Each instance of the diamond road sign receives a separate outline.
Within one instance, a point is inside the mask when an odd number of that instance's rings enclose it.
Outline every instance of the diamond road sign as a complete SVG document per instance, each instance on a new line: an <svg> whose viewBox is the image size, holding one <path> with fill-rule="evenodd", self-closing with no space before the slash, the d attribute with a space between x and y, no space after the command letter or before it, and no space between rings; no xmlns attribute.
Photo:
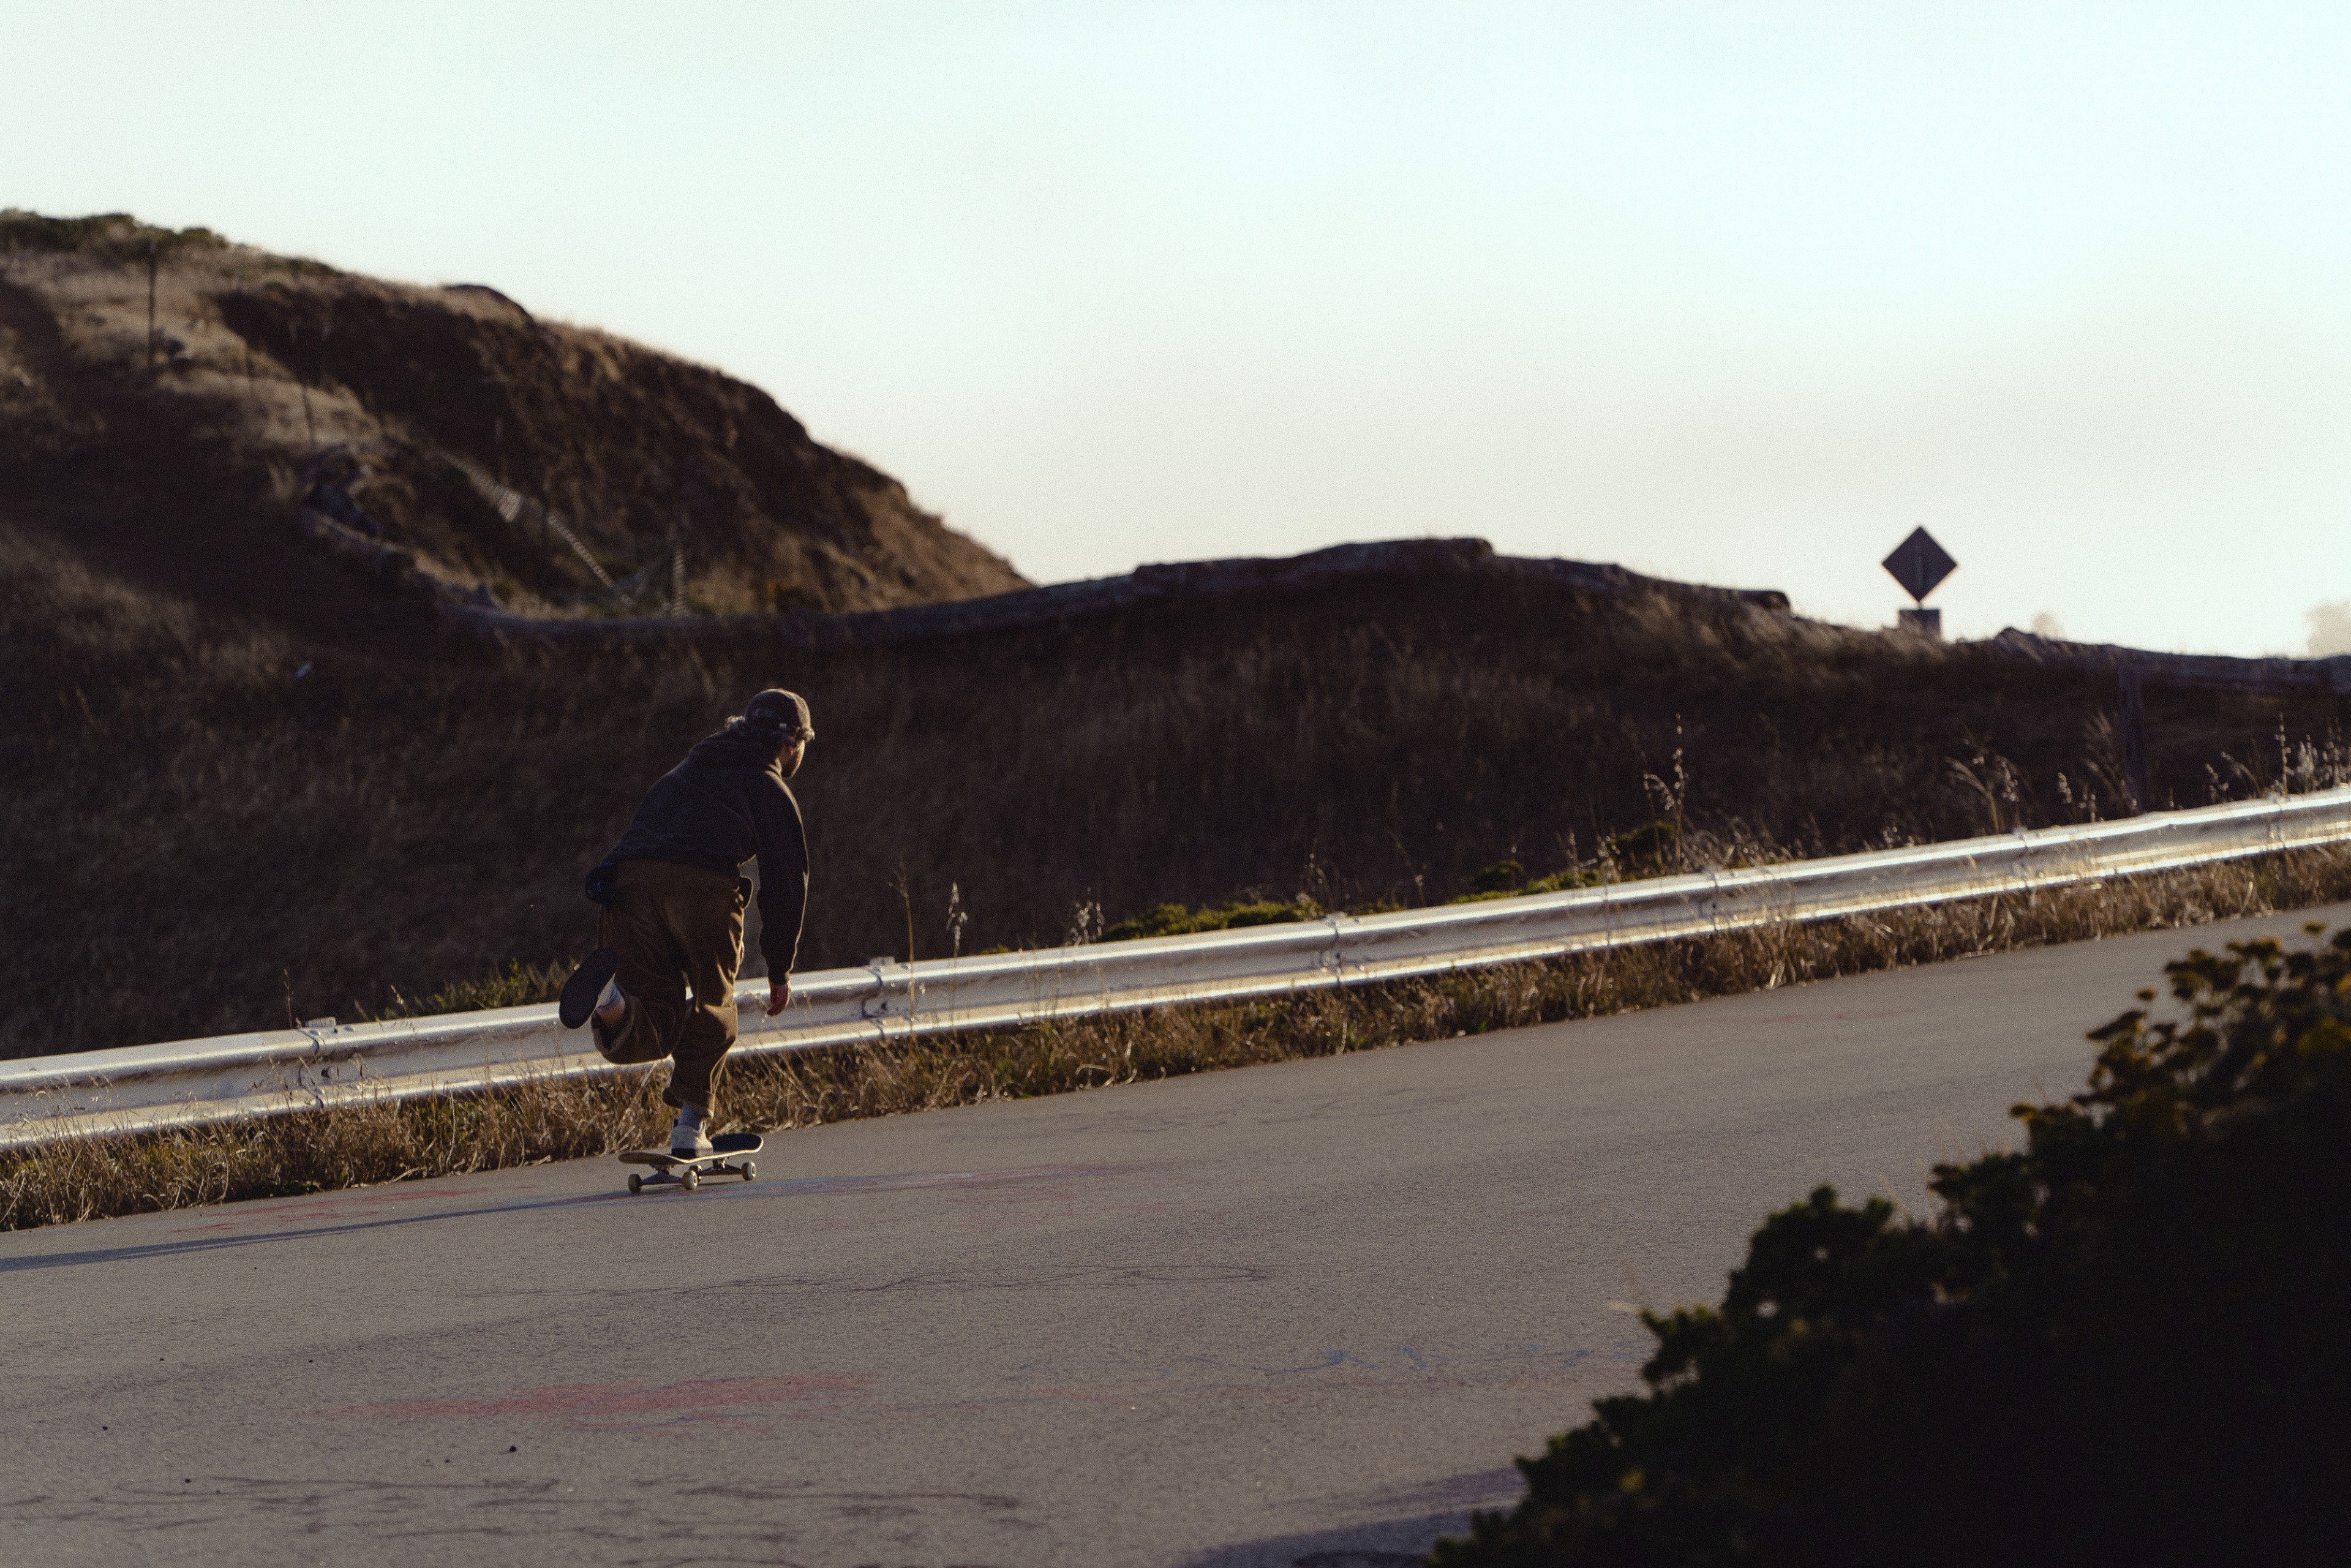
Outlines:
<svg viewBox="0 0 2351 1568"><path fill-rule="evenodd" d="M1919 603L1957 568L1957 563L1922 527L1915 529L1881 564Z"/></svg>

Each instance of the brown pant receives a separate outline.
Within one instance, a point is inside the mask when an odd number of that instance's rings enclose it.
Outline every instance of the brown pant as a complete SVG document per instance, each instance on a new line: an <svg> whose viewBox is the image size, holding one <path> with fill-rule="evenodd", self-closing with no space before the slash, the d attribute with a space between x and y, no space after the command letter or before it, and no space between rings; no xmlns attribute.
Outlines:
<svg viewBox="0 0 2351 1568"><path fill-rule="evenodd" d="M674 1059L673 1075L664 1100L714 1110L714 1075L738 1032L734 988L742 956L747 882L696 867L658 861L627 861L616 867L611 899L600 922L599 941L619 954L618 982L627 1000L626 1012L614 1029L596 1019L595 1035L601 1055L617 1064Z"/></svg>

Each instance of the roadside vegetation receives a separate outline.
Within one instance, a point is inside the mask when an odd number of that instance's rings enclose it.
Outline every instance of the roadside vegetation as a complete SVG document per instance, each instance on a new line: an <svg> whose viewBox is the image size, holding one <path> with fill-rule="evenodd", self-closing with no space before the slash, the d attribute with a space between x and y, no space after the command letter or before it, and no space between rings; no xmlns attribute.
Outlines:
<svg viewBox="0 0 2351 1568"><path fill-rule="evenodd" d="M46 1054L536 994L590 943L595 915L579 888L647 784L759 686L784 684L810 697L820 735L801 779L816 870L804 968L1487 896L2116 815L2126 805L2113 681L2001 652L1823 626L1719 594L1595 595L1522 579L1428 575L1081 616L1057 626L810 654L784 653L755 620L693 647L547 651L458 637L396 581L385 549L470 595L479 580L553 614L589 614L607 578L686 552L689 593L737 610L912 604L1018 585L1009 568L915 509L894 480L819 444L758 390L597 331L539 320L491 288L388 284L120 216L60 220L0 211L0 841L8 845L0 1057ZM2157 806L2318 788L2351 773L2335 699L2153 690L2147 697ZM328 552L297 525L301 501L367 511L374 566ZM507 515L448 467L455 457L568 515L577 549L534 511Z"/></svg>
<svg viewBox="0 0 2351 1568"><path fill-rule="evenodd" d="M165 230L119 214L68 220L0 208L0 487L134 570L179 587L195 583L299 624L331 625L313 597L345 598L277 537L306 499L374 565L379 591L407 574L525 614L576 617L808 606L855 610L959 598L1023 586L1008 563L920 509L893 477L819 443L761 388L601 330L541 318L478 283L434 287L382 281L235 244L204 229ZM468 473L509 493L495 501Z"/></svg>
<svg viewBox="0 0 2351 1568"><path fill-rule="evenodd" d="M1597 1401L1595 1417L1520 1463L1530 1490L1517 1509L1478 1516L1469 1538L1439 1543L1436 1568L1569 1568L1583 1564L2314 1563L2341 1562L2346 1538L2340 1489L2351 1402L2351 1250L2340 1243L2351 1202L2351 931L2321 945L2233 944L2166 967L2176 1016L2150 1016L2157 992L2091 1036L2103 1049L2085 1091L2063 1103L2017 1106L2026 1147L1935 1169L1936 1216L1901 1217L1882 1198L1849 1206L1827 1186L1767 1219L1719 1304L1643 1315L1659 1347L1643 1373L1649 1393Z"/></svg>
<svg viewBox="0 0 2351 1568"><path fill-rule="evenodd" d="M1405 1045L1989 953L2323 904L2351 896L2351 850L2328 848L2041 894L1752 931L1239 1007L1175 1009L1037 1026L1020 1030L729 1061L719 1093L723 1125L788 1131L828 1123L1114 1086L1210 1071ZM76 1139L0 1156L0 1229L612 1154L658 1139L669 1122L658 1070L546 1081L496 1093L333 1109L154 1136ZM518 967L491 984L508 988L433 999L506 1006L538 981Z"/></svg>
<svg viewBox="0 0 2351 1568"><path fill-rule="evenodd" d="M341 635L152 584L71 535L13 519L0 491L0 839L9 845L10 895L0 906L12 977L0 992L0 1055L35 1055L414 1010L453 989L528 999L590 943L595 912L580 887L651 780L766 684L808 694L820 733L799 780L816 867L802 968L1026 946L1304 908L1359 911L1694 867L1782 860L2115 813L2112 684L1961 646L1854 632L1765 612L1445 579L1162 609L1033 631L788 658L757 646L626 653L549 653L403 640L353 589ZM2147 696L2158 789L2165 804L2322 787L2345 776L2333 702L2156 690Z"/></svg>

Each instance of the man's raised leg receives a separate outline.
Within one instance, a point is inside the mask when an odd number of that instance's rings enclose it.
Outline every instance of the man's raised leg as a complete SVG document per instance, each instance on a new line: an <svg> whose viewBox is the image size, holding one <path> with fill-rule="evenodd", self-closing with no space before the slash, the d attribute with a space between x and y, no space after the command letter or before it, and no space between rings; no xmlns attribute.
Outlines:
<svg viewBox="0 0 2351 1568"><path fill-rule="evenodd" d="M591 1021L601 1054L614 1063L651 1062L671 1054L685 1009L684 985L666 919L665 880L659 862L624 862L614 876L611 900L599 923L599 944L616 956L611 977L619 991L617 1017L601 996Z"/></svg>

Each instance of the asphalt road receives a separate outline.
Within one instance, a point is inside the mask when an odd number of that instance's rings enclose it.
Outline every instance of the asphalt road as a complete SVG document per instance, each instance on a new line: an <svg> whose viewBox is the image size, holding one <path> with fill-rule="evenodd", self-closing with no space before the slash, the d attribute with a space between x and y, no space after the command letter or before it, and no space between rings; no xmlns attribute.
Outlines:
<svg viewBox="0 0 2351 1568"><path fill-rule="evenodd" d="M1119 1568L1372 1568L1517 1494L1508 1460L1583 1417L1592 1396L1632 1387L1649 1343L1626 1306L1714 1299L1761 1215L1823 1182L1920 1204L1928 1165L2010 1139L2009 1104L2078 1088L2093 1053L2082 1038L2189 945L2299 927L2299 915L1962 962L1605 1019L1048 1099L815 1129L770 1141L758 1182L626 1197L623 1166L602 1160L0 1236L7 1314L0 1555L17 1563L763 1564Z"/></svg>

